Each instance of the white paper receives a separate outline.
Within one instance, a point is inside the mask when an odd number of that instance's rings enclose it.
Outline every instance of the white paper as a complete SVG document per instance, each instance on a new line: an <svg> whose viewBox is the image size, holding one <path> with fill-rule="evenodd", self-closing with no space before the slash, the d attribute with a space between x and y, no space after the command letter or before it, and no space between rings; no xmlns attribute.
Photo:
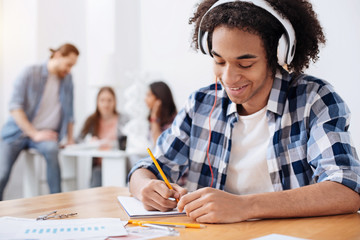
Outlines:
<svg viewBox="0 0 360 240"><path fill-rule="evenodd" d="M130 197L118 196L118 200L124 209L126 211L130 218L138 218L164 216L173 216L185 214L185 212L181 212L180 214L177 209L170 211L166 212L156 211L149 211L144 208L142 202L133 197Z"/></svg>
<svg viewBox="0 0 360 240"><path fill-rule="evenodd" d="M272 234L268 235L261 237L253 239L254 240L306 240L306 239L294 237L284 235L276 234Z"/></svg>
<svg viewBox="0 0 360 240"><path fill-rule="evenodd" d="M99 218L79 219L57 220L53 220L37 221L33 219L6 217L1 217L0 220L0 239L44 239L82 239L99 237L103 237L103 239L109 236L123 236L128 234L123 224L119 218Z"/></svg>

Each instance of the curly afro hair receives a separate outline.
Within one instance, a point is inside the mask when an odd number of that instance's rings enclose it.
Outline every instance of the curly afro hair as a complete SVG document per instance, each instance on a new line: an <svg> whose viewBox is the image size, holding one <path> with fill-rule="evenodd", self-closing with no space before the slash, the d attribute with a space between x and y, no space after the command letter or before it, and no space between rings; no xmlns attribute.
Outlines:
<svg viewBox="0 0 360 240"><path fill-rule="evenodd" d="M265 10L254 5L248 2L236 1L219 5L211 10L203 19L202 18L207 11L217 0L204 0L198 5L194 14L189 20L189 24L194 24L194 28L192 40L192 45L195 49L199 49L198 38L199 25L202 20L201 30L209 32L209 46L211 49L211 43L212 33L216 27L220 25L238 29L258 35L263 41L263 45L267 55L268 64L274 74L279 66L277 62L277 49L278 41L284 30L280 22L273 16ZM311 60L314 62L319 58L319 45L326 42L322 28L312 7L311 3L305 0L266 0L278 13L290 21L295 31L296 37L296 49L294 57L291 63L286 68L295 73L301 73L304 69L308 68Z"/></svg>

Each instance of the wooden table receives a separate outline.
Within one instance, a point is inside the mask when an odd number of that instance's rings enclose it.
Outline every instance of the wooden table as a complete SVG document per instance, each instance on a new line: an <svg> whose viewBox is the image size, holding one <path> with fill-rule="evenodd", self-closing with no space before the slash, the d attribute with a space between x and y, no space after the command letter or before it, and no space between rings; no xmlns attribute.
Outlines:
<svg viewBox="0 0 360 240"><path fill-rule="evenodd" d="M360 213L352 214L322 217L260 220L243 222L231 224L207 224L207 228L203 229L179 229L180 237L169 237L160 239L204 239L208 240L217 239L250 239L274 233L308 239L323 239L329 240L344 239L348 240L353 239L360 239ZM76 212L79 214L74 218L112 217L119 218L126 221L128 217L121 207L116 197L119 195L129 196L128 188L114 187L102 187L63 193L21 199L4 201L0 202L0 216L7 216L33 218L54 210L59 210L60 213ZM157 218L151 220L164 221L191 222L187 216L176 216L178 217Z"/></svg>

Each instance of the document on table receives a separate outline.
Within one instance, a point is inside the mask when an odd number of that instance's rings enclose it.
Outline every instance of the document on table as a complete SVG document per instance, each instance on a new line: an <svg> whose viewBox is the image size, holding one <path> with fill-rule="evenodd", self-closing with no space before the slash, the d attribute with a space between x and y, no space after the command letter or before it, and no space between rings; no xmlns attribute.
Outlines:
<svg viewBox="0 0 360 240"><path fill-rule="evenodd" d="M57 220L53 220L37 221L33 219L8 217L0 217L0 240L7 239L7 240L14 239L58 239L88 239L98 237L106 238L110 236L124 236L128 234L124 226L124 223L118 218L99 218L79 219Z"/></svg>
<svg viewBox="0 0 360 240"><path fill-rule="evenodd" d="M254 240L305 240L307 239L293 237L279 234L271 234L269 235L268 235L261 237L253 239Z"/></svg>
<svg viewBox="0 0 360 240"><path fill-rule="evenodd" d="M130 218L135 218L154 217L173 216L182 215L186 213L184 212L179 213L177 209L175 209L167 212L155 211L149 211L144 208L142 202L133 197L130 197L118 196L118 200Z"/></svg>

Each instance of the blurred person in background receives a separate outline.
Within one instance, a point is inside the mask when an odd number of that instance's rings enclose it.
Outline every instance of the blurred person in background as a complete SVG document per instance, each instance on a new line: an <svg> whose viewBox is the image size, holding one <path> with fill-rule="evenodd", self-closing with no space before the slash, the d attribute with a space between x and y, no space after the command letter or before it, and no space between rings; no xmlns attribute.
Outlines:
<svg viewBox="0 0 360 240"><path fill-rule="evenodd" d="M59 143L67 134L67 144L74 144L73 133L73 85L72 76L70 72L72 68L76 63L79 55L78 49L72 44L67 43L62 45L56 50L50 48L51 54L50 59L42 64L29 66L20 74L14 83L14 87L9 104L10 116L1 131L0 154L0 200L2 200L4 190L9 179L12 168L18 156L23 149L34 148L45 158L47 165L47 177L50 193L56 193L61 192L61 179L60 168L58 160Z"/></svg>
<svg viewBox="0 0 360 240"><path fill-rule="evenodd" d="M163 131L170 127L177 113L176 106L173 99L172 93L168 85L162 81L157 81L150 84L146 96L145 101L149 109L149 114L148 118L150 125L150 137L153 144L155 144L157 139Z"/></svg>
<svg viewBox="0 0 360 240"><path fill-rule="evenodd" d="M89 137L91 141L99 141L100 149L105 150L113 149L118 147L122 150L125 150L125 146L126 136L123 135L122 129L128 119L124 116L119 114L116 109L116 96L115 92L111 87L105 86L100 89L97 95L95 112L87 118L81 131L79 139L85 141ZM101 178L101 158L93 158L92 169L92 174L90 186L93 187L97 187L102 185Z"/></svg>

